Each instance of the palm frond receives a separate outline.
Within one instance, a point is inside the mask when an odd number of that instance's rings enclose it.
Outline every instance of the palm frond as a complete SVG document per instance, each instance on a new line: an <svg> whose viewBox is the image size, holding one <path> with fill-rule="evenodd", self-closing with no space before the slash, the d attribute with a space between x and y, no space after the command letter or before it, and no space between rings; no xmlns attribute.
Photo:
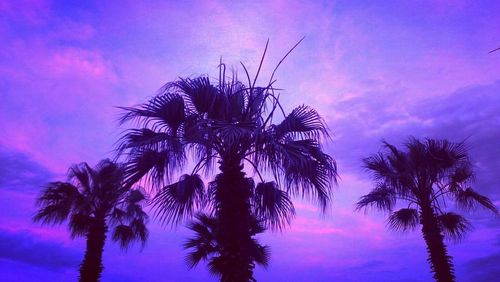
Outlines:
<svg viewBox="0 0 500 282"><path fill-rule="evenodd" d="M133 242L135 238L135 235L133 230L130 226L126 225L117 225L113 230L112 236L112 240L119 243L120 247L123 249L127 249L131 242Z"/></svg>
<svg viewBox="0 0 500 282"><path fill-rule="evenodd" d="M387 223L388 227L396 231L401 231L414 230L418 226L419 222L419 218L418 211L412 208L403 208L399 210L392 213L389 217Z"/></svg>
<svg viewBox="0 0 500 282"><path fill-rule="evenodd" d="M384 185L379 185L379 186L366 195L362 196L360 200L356 204L356 209L359 210L369 207L374 207L380 210L391 212L396 203L396 195L394 190Z"/></svg>
<svg viewBox="0 0 500 282"><path fill-rule="evenodd" d="M464 190L460 189L454 192L454 196L457 204L460 208L468 209L469 210L474 209L480 206L490 210L497 215L499 214L497 207L493 203L490 199L482 195L475 191L471 187Z"/></svg>
<svg viewBox="0 0 500 282"><path fill-rule="evenodd" d="M196 210L203 207L204 199L204 184L199 175L188 175L186 174L181 176L178 182L165 186L152 200L153 208L156 210L155 215L164 223L168 223L177 224L193 215Z"/></svg>
<svg viewBox="0 0 500 282"><path fill-rule="evenodd" d="M95 178L94 173L95 175L95 171L85 162L82 163L74 165L71 166L68 172L68 179L73 181L76 185L80 186L84 191L88 191L94 183L92 183L93 179Z"/></svg>
<svg viewBox="0 0 500 282"><path fill-rule="evenodd" d="M336 182L337 176L337 167L335 161L328 155L323 152L318 142L312 139L300 140L294 140L287 138L279 143L273 142L266 145L263 150L257 152L255 163L262 162L264 167L272 170L275 176L283 175L284 184L292 194L310 198L316 201L324 212L331 197L331 182Z"/></svg>
<svg viewBox="0 0 500 282"><path fill-rule="evenodd" d="M161 128L171 135L176 137L178 129L185 119L185 109L184 100L180 95L171 93L161 93L146 103L137 108L125 107L119 107L127 113L122 115L120 122L120 125L132 120L136 120L141 125L145 127L149 127L154 130Z"/></svg>
<svg viewBox="0 0 500 282"><path fill-rule="evenodd" d="M284 136L289 135L294 138L306 138L318 140L321 135L328 136L328 132L325 124L323 120L319 114L313 109L305 105L301 105L293 110L290 114L286 116L284 120L279 124L275 126L276 136L278 139Z"/></svg>
<svg viewBox="0 0 500 282"><path fill-rule="evenodd" d="M442 230L445 236L453 240L458 241L464 236L466 232L471 230L472 226L469 221L462 216L458 214L451 212L448 212L441 214L437 217Z"/></svg>
<svg viewBox="0 0 500 282"><path fill-rule="evenodd" d="M266 269L269 264L269 262L271 254L270 249L268 246L264 246L259 243L256 239L252 239L252 241L250 249L250 254L254 262L264 267Z"/></svg>
<svg viewBox="0 0 500 282"><path fill-rule="evenodd" d="M131 227L134 233L134 240L139 241L141 244L143 248L149 236L149 232L146 226L147 220L147 216L145 217L135 219L130 223L130 227Z"/></svg>
<svg viewBox="0 0 500 282"><path fill-rule="evenodd" d="M131 149L148 149L155 150L159 151L167 149L177 151L182 151L183 147L178 138L164 132L157 132L148 128L142 128L140 129L131 129L127 130L117 143L118 144L116 152L119 155L123 154L126 150Z"/></svg>
<svg viewBox="0 0 500 282"><path fill-rule="evenodd" d="M281 230L291 223L292 218L295 216L295 210L292 202L287 193L279 189L276 182L266 182L257 184L254 195L254 203L256 216L264 222L269 228L276 230Z"/></svg>
<svg viewBox="0 0 500 282"><path fill-rule="evenodd" d="M191 108L193 110L201 114L206 114L209 119L220 119L225 120L229 111L229 104L227 98L219 93L218 89L211 84L208 77L198 77L193 79L188 78L186 79L181 79L171 84L175 87L178 88L183 95L187 98L187 103Z"/></svg>
<svg viewBox="0 0 500 282"><path fill-rule="evenodd" d="M135 150L129 155L129 159L125 166L125 174L128 183L134 183L147 175L147 180L155 187L161 186L165 182L170 180L174 171L182 169L185 165L186 159L184 152L180 155L170 150L164 150L158 151L147 149L138 149L140 150Z"/></svg>
<svg viewBox="0 0 500 282"><path fill-rule="evenodd" d="M216 219L205 214L199 214L195 216L196 219L188 224L187 228L194 232L194 237L187 240L182 246L186 249L192 249L192 251L188 253L185 259L187 264L190 268L194 268L201 260L205 260L209 259L209 257L217 255L219 251L217 243L215 237Z"/></svg>
<svg viewBox="0 0 500 282"><path fill-rule="evenodd" d="M59 224L68 218L69 215L76 202L80 200L81 196L78 188L69 183L63 182L51 182L43 189L36 201L36 205L41 208L36 213L32 219L36 222L42 222L42 224Z"/></svg>
<svg viewBox="0 0 500 282"><path fill-rule="evenodd" d="M70 218L69 226L71 238L82 237L86 236L94 220L92 216L91 216L87 213L73 213Z"/></svg>
<svg viewBox="0 0 500 282"><path fill-rule="evenodd" d="M470 163L464 163L462 164L461 164L451 172L449 179L450 185L450 189L451 191L455 191L465 184L471 183L474 178L474 173L473 171Z"/></svg>

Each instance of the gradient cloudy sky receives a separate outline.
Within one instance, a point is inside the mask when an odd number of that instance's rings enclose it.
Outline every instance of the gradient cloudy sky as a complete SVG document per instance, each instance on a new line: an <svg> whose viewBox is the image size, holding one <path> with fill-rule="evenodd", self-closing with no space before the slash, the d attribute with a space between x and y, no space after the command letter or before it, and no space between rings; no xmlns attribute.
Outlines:
<svg viewBox="0 0 500 282"><path fill-rule="evenodd" d="M236 68L241 60L255 73L266 40L270 37L270 47L263 72L265 78L290 47L302 37L307 37L281 67L277 75L282 101L288 108L305 103L317 109L325 118L334 135L333 141L325 147L338 161L341 179L329 212L322 216L312 204L302 201L297 202L298 216L286 232L262 235L260 240L272 247L272 260L268 270L257 269L256 278L260 281L431 281L424 243L418 232L398 235L385 229L384 214L373 212L366 214L352 211L355 201L372 187L360 166L360 159L379 150L381 139L400 145L410 135L459 141L466 138L477 172L476 189L489 196L500 207L500 115L500 52L487 53L500 45L500 3L496 1L435 0L409 1L236 1L145 1L72 1L31 0L23 1L0 0L0 164L0 273L3 281L74 281L83 254L84 239L70 241L65 228L46 228L30 223L34 199L41 186L49 180L63 179L69 165L83 161L93 164L110 153L121 130L117 126L117 106L131 106L145 101L165 82L184 76L203 74L216 75L219 58ZM184 228L172 230L151 222L151 238L145 249L131 248L126 254L110 243L105 248L103 281L213 281L203 265L190 272L184 263L181 244L188 233ZM492 281L500 275L500 220L480 211L469 215L476 228L459 244L449 243L459 281Z"/></svg>

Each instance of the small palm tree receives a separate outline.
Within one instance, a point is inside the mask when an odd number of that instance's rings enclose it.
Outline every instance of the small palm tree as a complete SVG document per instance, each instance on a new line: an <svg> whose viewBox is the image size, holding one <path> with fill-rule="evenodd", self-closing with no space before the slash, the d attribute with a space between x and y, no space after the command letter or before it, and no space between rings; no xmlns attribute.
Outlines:
<svg viewBox="0 0 500 282"><path fill-rule="evenodd" d="M498 210L488 198L479 194L470 187L473 177L472 165L468 157L467 150L463 143L453 143L446 140L438 140L428 139L421 141L411 137L405 145L406 151L401 151L391 144L384 142L385 150L364 160L364 166L371 173L376 186L370 193L362 197L357 204L357 210L370 206L390 213L388 220L388 225L391 229L405 231L414 229L420 224L423 237L426 243L432 272L436 281L443 282L455 281L452 257L448 255L446 246L442 240L446 237L457 240L461 238L465 232L469 230L471 225L465 218L458 214L445 210L447 201L454 202L459 208L470 209L481 206L498 214ZM397 203L404 204L404 208L394 211Z"/></svg>
<svg viewBox="0 0 500 282"><path fill-rule="evenodd" d="M79 281L99 281L102 270L102 255L108 227L112 228L112 240L118 242L124 250L134 241L140 241L144 247L148 234L146 223L148 218L141 205L145 200L145 196L141 190L130 188L124 181L124 170L122 166L107 159L102 161L93 169L86 163L71 166L68 174L69 182L51 182L42 191L36 202L39 208L34 217L34 221L44 224L60 224L68 220L71 237L86 237L86 249L83 261L80 267Z"/></svg>
<svg viewBox="0 0 500 282"><path fill-rule="evenodd" d="M301 105L287 115L281 105L271 76L269 84L263 88L255 86L259 70L253 80L247 74L248 84L239 81L234 73L232 77L225 77L225 66L221 63L218 83L213 84L208 77L184 78L166 84L149 102L134 108L123 108L126 112L121 120L122 123L134 121L138 129L131 129L123 135L119 143L118 152L128 157L127 172L130 183L143 178L159 190L153 201L157 214L164 222L176 224L191 217L208 206L216 221L220 261L224 268L220 269L222 281L251 281L255 262L253 251L256 219L264 224L265 228L281 228L289 223L295 212L289 195L311 196L325 210L331 194L331 182L336 180L337 171L335 161L321 149L320 138L328 135L328 131L322 119L314 109ZM203 170L210 175L216 161L219 165L219 173L206 189L198 173ZM195 161L193 170L171 185L172 175L176 172L183 172L189 156ZM253 169L260 179L257 185L244 172L245 165ZM264 172L268 170L270 180L266 182ZM282 119L279 123L273 124L275 118Z"/></svg>

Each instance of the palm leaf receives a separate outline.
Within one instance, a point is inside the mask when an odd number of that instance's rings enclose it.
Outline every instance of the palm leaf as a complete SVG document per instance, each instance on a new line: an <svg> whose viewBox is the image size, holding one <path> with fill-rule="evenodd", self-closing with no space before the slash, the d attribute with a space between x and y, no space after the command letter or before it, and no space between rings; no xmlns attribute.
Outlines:
<svg viewBox="0 0 500 282"><path fill-rule="evenodd" d="M467 219L460 215L452 212L448 212L441 214L437 217L442 230L445 236L453 240L458 241L462 238L466 232L472 229L471 225Z"/></svg>
<svg viewBox="0 0 500 282"><path fill-rule="evenodd" d="M45 187L36 201L36 205L40 208L32 219L37 222L41 222L44 224L59 224L66 220L75 205L80 199L81 195L78 188L69 183L61 182L51 182Z"/></svg>
<svg viewBox="0 0 500 282"><path fill-rule="evenodd" d="M323 120L319 114L313 109L307 106L303 105L296 108L288 115L285 118L281 123L275 126L276 136L278 139L284 136L289 135L296 139L298 137L303 138L319 139L320 135L328 136L328 132Z"/></svg>
<svg viewBox="0 0 500 282"><path fill-rule="evenodd" d="M179 170L183 168L187 157L183 154L177 154L171 150L165 150L157 151L149 149L139 149L131 152L129 159L125 167L125 173L128 183L134 183L146 175L147 175L147 180L151 182L156 187L161 186L165 181L169 181L174 171Z"/></svg>
<svg viewBox="0 0 500 282"><path fill-rule="evenodd" d="M362 196L360 200L356 204L356 209L359 210L363 208L374 207L380 210L391 212L396 203L396 196L394 190L384 185L379 185L379 186L366 195Z"/></svg>
<svg viewBox="0 0 500 282"><path fill-rule="evenodd" d="M158 128L164 128L170 135L174 136L177 134L177 130L184 121L185 119L185 107L183 98L179 94L165 93L161 93L148 102L137 108L125 107L119 107L126 112L126 113L121 116L120 123L121 124L134 120L145 127L150 127L154 130Z"/></svg>
<svg viewBox="0 0 500 282"><path fill-rule="evenodd" d="M71 238L82 237L86 236L90 228L94 221L93 217L92 217L86 213L73 213L70 218L69 226Z"/></svg>
<svg viewBox="0 0 500 282"><path fill-rule="evenodd" d="M280 230L290 224L292 219L295 215L295 210L292 202L287 193L279 189L276 182L264 182L258 184L255 189L254 198L254 204L256 216L264 222L270 229Z"/></svg>
<svg viewBox="0 0 500 282"><path fill-rule="evenodd" d="M418 226L419 222L419 217L417 209L407 208L403 208L394 212L389 216L388 221L388 226L392 229L398 231L402 231L413 230Z"/></svg>
<svg viewBox="0 0 500 282"><path fill-rule="evenodd" d="M217 255L219 251L217 247L218 245L215 238L216 218L208 216L204 214L199 214L195 216L196 219L188 224L187 228L193 231L195 236L187 240L182 246L186 249L192 249L192 251L188 253L185 259L187 264L191 268L195 267L201 260L205 260L209 259L209 257Z"/></svg>
<svg viewBox="0 0 500 282"><path fill-rule="evenodd" d="M127 249L130 244L136 237L134 233L134 231L130 226L121 224L117 226L113 229L112 238L113 241L118 242L121 248L123 249Z"/></svg>
<svg viewBox="0 0 500 282"><path fill-rule="evenodd" d="M125 134L120 138L118 142L117 153L121 154L128 149L140 149L163 150L168 149L178 151L182 151L182 146L179 141L179 139L174 137L169 134L162 132L157 132L148 128L143 128L139 129L131 129L127 130Z"/></svg>
<svg viewBox="0 0 500 282"><path fill-rule="evenodd" d="M204 184L199 175L188 175L186 174L181 176L178 182L165 186L152 200L153 208L156 210L155 215L164 223L172 223L177 224L193 215L196 210L203 207L204 199Z"/></svg>
<svg viewBox="0 0 500 282"><path fill-rule="evenodd" d="M481 206L492 211L494 213L498 215L499 213L497 208L490 199L478 193L471 188L468 188L464 190L460 189L454 192L454 196L458 206L462 208L471 210Z"/></svg>

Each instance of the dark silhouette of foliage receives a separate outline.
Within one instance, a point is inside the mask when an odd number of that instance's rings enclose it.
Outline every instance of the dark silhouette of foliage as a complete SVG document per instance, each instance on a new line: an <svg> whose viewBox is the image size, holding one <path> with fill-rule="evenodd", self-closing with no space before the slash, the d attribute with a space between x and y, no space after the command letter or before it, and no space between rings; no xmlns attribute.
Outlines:
<svg viewBox="0 0 500 282"><path fill-rule="evenodd" d="M69 182L51 182L43 189L36 202L39 208L34 217L34 221L44 224L61 224L67 220L70 233L72 238L79 237L86 237L86 249L83 261L80 267L79 281L99 281L103 269L102 262L102 254L109 227L112 231L112 240L119 243L121 249L127 249L132 242L139 241L144 245L148 237L148 231L146 227L148 217L141 207L145 199L144 193L138 189L131 189L124 181L124 167L107 159L100 162L95 168L91 168L87 163L72 166L68 174Z"/></svg>
<svg viewBox="0 0 500 282"><path fill-rule="evenodd" d="M195 265L199 260L215 253L210 263L211 270L220 275L222 281L252 281L254 264L268 262L255 252L258 245L253 236L266 228L281 229L288 225L295 212L289 196L297 195L315 200L324 211L331 197L331 182L336 180L337 171L335 161L321 149L320 138L328 136L328 131L322 119L314 109L304 105L297 107L287 115L279 102L279 97L273 87L273 72L269 84L264 87L255 86L261 66L252 80L243 64L248 80L247 84L239 81L235 73L229 78L225 73L225 65L221 63L218 82L214 83L207 77L181 78L162 87L157 95L145 104L132 108L122 108L125 112L120 123L133 122L139 128L127 130L118 143L118 153L126 155L128 161L126 169L129 182L135 182L141 179L159 190L153 200L157 215L164 223L177 224L203 210L209 213L213 238L206 241L217 242L217 246L209 246L210 251L195 252L195 257L190 258L190 265ZM206 189L198 173L203 170L206 175L210 175L217 161L219 173ZM183 172L190 156L196 163L191 173L185 174L176 182L172 183L172 176L176 173ZM253 179L246 177L243 169L246 164L260 177L256 186ZM189 248L205 250L207 245L196 246L188 244ZM281 119L280 123L272 124L276 119Z"/></svg>
<svg viewBox="0 0 500 282"><path fill-rule="evenodd" d="M362 197L357 204L357 209L372 207L390 213L388 220L388 228L405 231L415 229L421 224L423 237L426 243L429 256L428 260L436 281L443 282L455 281L453 264L443 240L445 237L459 241L471 227L470 223L462 216L452 212L444 211L447 201L455 202L458 207L469 210L481 206L498 214L496 207L487 197L481 195L470 188L473 178L472 165L468 157L467 150L463 143L453 143L446 140L438 140L428 139L421 141L411 137L405 145L405 151L401 151L391 144L384 142L384 151L364 159L364 166L370 172L375 183L375 188L368 194ZM394 211L396 203L404 203L407 207Z"/></svg>

